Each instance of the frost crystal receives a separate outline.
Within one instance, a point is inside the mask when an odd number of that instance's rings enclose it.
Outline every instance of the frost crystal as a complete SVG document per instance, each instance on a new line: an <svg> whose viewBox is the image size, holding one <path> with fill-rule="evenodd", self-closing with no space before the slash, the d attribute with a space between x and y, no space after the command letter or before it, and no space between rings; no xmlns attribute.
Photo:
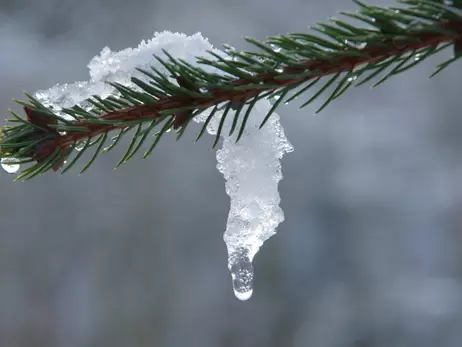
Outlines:
<svg viewBox="0 0 462 347"><path fill-rule="evenodd" d="M279 205L280 199L277 187L282 177L280 160L285 152L294 150L285 137L278 117L275 113L262 129L257 128L272 106L267 100L257 102L247 124L247 129L238 144L234 144L236 135L224 137L223 148L217 152L218 168L223 174L226 180L226 191L231 199L231 206L224 238L228 249L228 266L231 272L234 290L237 298L247 300L252 295L253 285L253 274L252 261L262 244L275 233L276 227L285 218ZM175 57L196 66L196 57L208 55L207 50L226 56L224 52L217 50L199 33L191 36L176 33L164 32L155 34L152 40L141 42L137 48L128 48L119 52L113 52L107 47L89 63L90 80L55 86L47 90L35 92L35 97L47 106L52 108L63 117L70 117L59 111L77 104L89 112L93 106L85 100L93 95L97 95L104 99L111 94L117 96L115 89L104 82L115 82L138 89L131 81L132 76L147 82L148 78L136 68L150 70L150 66L155 66L158 70L167 74L166 69L152 55L167 58L162 50L166 50ZM217 112L214 118L208 125L208 133L216 134L221 113ZM201 65L201 68L209 72L225 74L211 66ZM229 133L231 116L224 125L222 134ZM194 121L201 122L205 121L204 113Z"/></svg>

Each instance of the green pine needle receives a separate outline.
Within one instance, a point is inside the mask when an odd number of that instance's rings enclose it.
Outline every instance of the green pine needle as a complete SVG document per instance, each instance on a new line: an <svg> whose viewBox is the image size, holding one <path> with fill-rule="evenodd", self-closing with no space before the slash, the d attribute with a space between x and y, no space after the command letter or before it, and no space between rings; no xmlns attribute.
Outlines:
<svg viewBox="0 0 462 347"><path fill-rule="evenodd" d="M27 117L23 117L10 110L11 118L0 130L0 158L15 158L25 166L16 179L27 180L61 166L64 159L73 154L72 160L60 173L66 173L79 161L87 150L94 146L93 155L80 172L86 172L102 153L109 152L120 144L120 140L132 129L136 129L124 154L116 165L121 165L134 157L154 133L154 141L142 157L147 158L157 146L164 134L175 127L177 140L181 139L192 119L204 112L208 113L195 141L203 137L211 120L221 111L217 132L212 147L217 147L227 117L233 117L228 137L237 132L236 143L242 138L255 105L259 100L278 97L261 122L260 129L264 126L282 103L287 104L304 94L309 98L299 108L306 107L318 99L324 99L316 112L320 112L350 89L371 82L374 87L386 82L392 77L405 72L447 48L452 47L453 56L440 63L429 77L434 77L453 64L462 56L462 1L453 1L452 5L441 0L397 0L400 6L380 7L353 0L358 7L357 12L342 13L350 23L335 17L328 23L319 23L305 33L293 33L271 37L261 42L251 38L245 38L256 50L238 52L227 44L223 48L225 55L209 51L207 57L196 57L196 65L178 58L164 50L162 56L155 56L159 67L151 66L149 70L136 69L143 74L143 80L134 77L130 80L134 87L110 82L116 93L105 98L95 95L86 101L92 108L85 109L78 105L62 109L67 119L26 92L27 101L13 100L26 109ZM108 147L104 147L112 131L119 131ZM209 73L203 66L218 69L221 73ZM43 158L44 145L53 147L45 149L48 156ZM320 88L314 89L321 80L326 81ZM83 144L82 150L77 151L76 147ZM351 20L357 21L359 25L351 24ZM33 158L42 158L39 163Z"/></svg>

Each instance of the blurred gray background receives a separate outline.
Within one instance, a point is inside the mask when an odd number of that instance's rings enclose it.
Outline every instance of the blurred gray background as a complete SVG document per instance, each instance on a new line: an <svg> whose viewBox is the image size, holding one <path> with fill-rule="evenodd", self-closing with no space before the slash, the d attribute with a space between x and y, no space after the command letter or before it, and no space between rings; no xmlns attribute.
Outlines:
<svg viewBox="0 0 462 347"><path fill-rule="evenodd" d="M126 148L104 156L86 173L79 177L76 170L62 176L48 174L26 183L12 183L13 176L0 173L0 347L127 347L164 346L169 347L256 346L327 347L462 346L462 131L461 66L459 62L431 81L428 77L437 62L451 54L446 52L376 89L364 87L349 92L319 115L313 116L317 105L297 111L300 102L279 108L286 133L296 150L283 158L284 178L279 186L286 220L255 258L256 279L254 297L248 302L239 302L233 295L222 236L230 203L211 148L213 138L205 137L199 144L191 144L199 128L196 124L179 143L168 137L148 160L137 159L115 171L111 169ZM5 119L13 97L22 98L22 89L31 92L62 83L88 79L87 63L106 45L115 50L136 46L143 39L149 39L154 31L170 30L192 34L199 31L217 47L226 42L243 50L243 35L260 39L281 33L306 31L309 25L355 7L350 0L257 0L251 1L185 0L0 0L0 105Z"/></svg>

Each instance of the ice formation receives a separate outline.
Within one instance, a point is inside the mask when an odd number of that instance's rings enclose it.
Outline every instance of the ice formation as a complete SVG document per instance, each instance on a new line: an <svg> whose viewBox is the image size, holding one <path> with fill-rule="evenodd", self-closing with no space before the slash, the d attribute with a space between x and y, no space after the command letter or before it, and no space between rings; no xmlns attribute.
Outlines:
<svg viewBox="0 0 462 347"><path fill-rule="evenodd" d="M234 292L237 298L244 301L251 297L253 290L253 271L252 260L265 241L275 234L277 226L284 220L283 210L279 207L280 198L278 190L278 183L282 178L280 161L285 152L291 152L293 148L285 136L277 114L273 114L265 126L259 130L259 126L271 107L270 103L265 99L257 102L247 123L247 130L236 145L235 141L236 135L223 137L223 148L217 151L218 170L223 174L226 181L226 192L230 197L230 209L224 238L228 252L228 267L231 272ZM214 136L217 132L218 126L221 115L217 112L208 126L208 132ZM221 134L228 134L232 124L232 117L228 117ZM199 117L196 121L204 121L207 115Z"/></svg>
<svg viewBox="0 0 462 347"><path fill-rule="evenodd" d="M228 251L228 266L231 272L234 291L237 298L245 301L253 294L253 275L252 260L265 240L274 234L279 223L283 221L284 216L279 204L278 182L282 179L280 160L285 152L293 150L285 136L278 117L275 113L262 129L258 131L258 127L272 105L266 100L257 102L247 124L247 129L237 145L234 136L224 136L222 149L217 151L218 169L226 178L226 191L232 200L224 238ZM89 63L90 80L55 86L49 89L36 92L34 96L47 106L52 107L59 115L61 109L77 104L86 109L90 109L92 105L84 100L93 95L97 95L103 98L115 93L114 89L104 82L118 82L133 88L137 88L130 80L133 76L145 81L147 77L134 68L143 68L149 70L150 65L166 73L165 69L152 55L165 57L162 49L167 50L171 55L196 65L196 56L207 56L206 49L224 55L224 53L213 48L209 42L198 33L191 36L168 32L157 33L148 42L142 41L137 48L113 52L107 47ZM216 134L221 113L217 112L207 129L210 134ZM222 135L229 133L230 121L232 117L228 117L228 122L224 124ZM212 67L201 64L202 68L210 72L222 73ZM202 123L207 113L194 120Z"/></svg>

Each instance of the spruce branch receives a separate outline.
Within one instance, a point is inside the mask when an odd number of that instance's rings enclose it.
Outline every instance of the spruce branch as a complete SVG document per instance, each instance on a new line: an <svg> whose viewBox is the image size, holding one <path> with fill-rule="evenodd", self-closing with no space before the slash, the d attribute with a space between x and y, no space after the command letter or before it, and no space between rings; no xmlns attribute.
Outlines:
<svg viewBox="0 0 462 347"><path fill-rule="evenodd" d="M201 138L208 124L218 110L224 110L213 147L218 143L226 117L233 116L230 135L237 132L237 142L241 138L252 109L258 100L269 98L276 100L259 128L263 127L279 105L289 102L312 90L314 86L323 83L300 107L303 108L326 94L325 101L317 111L318 113L353 86L357 87L376 79L374 87L413 67L447 47L452 46L454 56L438 65L433 77L462 56L462 0L449 1L435 0L400 0L401 7L384 7L368 5L355 1L359 8L356 13L342 12L345 17L361 22L363 26L356 26L332 17L330 22L315 25L309 33L294 33L271 37L262 42L249 38L245 40L257 48L259 52L237 51L230 46L224 45L225 57L209 50L210 57L197 57L197 64L193 65L164 51L167 58L155 57L168 73L163 73L152 66L150 70L139 69L148 79L149 83L132 77L136 89L117 83L109 83L117 93L104 99L96 95L87 100L94 107L88 111L77 105L61 110L70 117L63 117L26 92L27 102L14 100L22 105L26 115L25 119L10 110L12 118L7 120L14 124L0 128L0 158L6 162L14 160L16 164L26 165L17 178L25 180L51 170L58 171L70 159L60 173L66 172L75 165L86 151L94 149L92 157L80 172L86 171L101 153L112 150L131 129L136 129L127 149L117 166L126 162L134 156L154 133L155 139L143 157L149 156L165 133L173 128L181 138L192 118L211 109L196 141ZM201 65L217 68L220 74L205 71ZM111 138L109 133L117 130L117 135Z"/></svg>

